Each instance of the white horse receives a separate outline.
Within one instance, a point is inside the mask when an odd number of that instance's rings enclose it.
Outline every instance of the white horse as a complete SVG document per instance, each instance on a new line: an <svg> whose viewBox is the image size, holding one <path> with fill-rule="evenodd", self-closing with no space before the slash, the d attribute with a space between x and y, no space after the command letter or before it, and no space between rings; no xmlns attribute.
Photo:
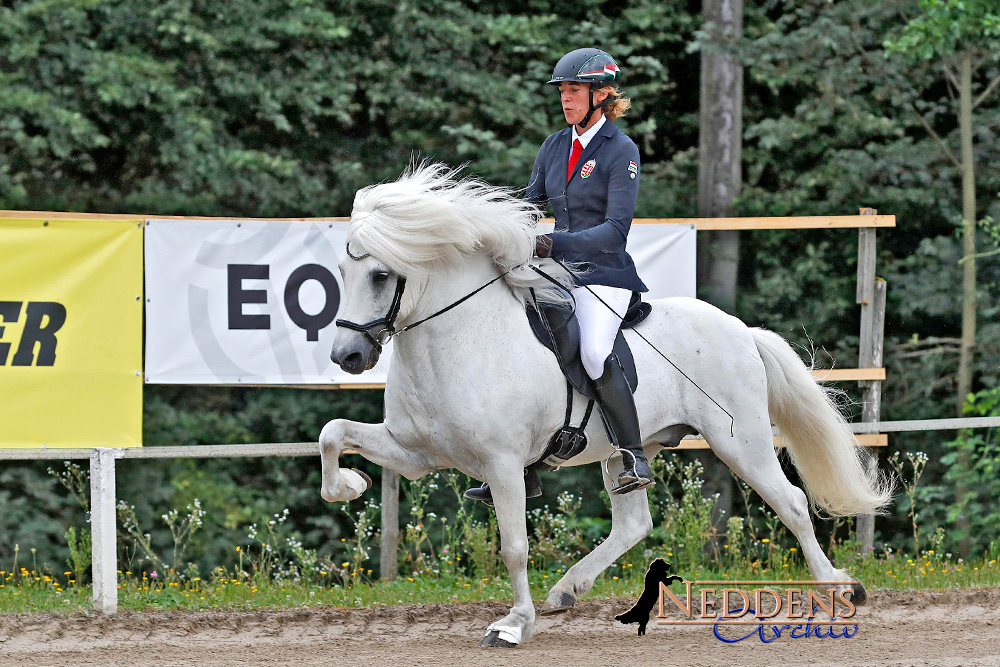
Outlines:
<svg viewBox="0 0 1000 667"><path fill-rule="evenodd" d="M541 298L566 298L529 268L528 262L558 272L552 260L532 260L538 211L506 190L473 180L456 180L455 172L441 165L425 164L407 171L398 181L369 186L356 194L348 236L348 256L340 264L346 296L331 358L347 372L360 373L375 365L383 342L393 331L395 351L386 384L384 423L368 424L338 419L328 422L320 436L323 477L322 497L331 502L353 500L370 487L370 481L353 470L339 468L340 453L350 447L369 460L414 480L436 469L453 468L490 485L501 536L501 554L513 583L514 605L508 615L489 626L482 646L512 646L530 638L536 617L528 585L524 467L541 456L550 437L564 424L566 384L554 355L535 339L524 312L525 294L532 285ZM652 300L652 312L638 330L703 389L697 387L632 331L625 332L641 376L635 398L646 456L652 459L662 448L675 446L685 434L701 433L717 456L762 496L798 540L815 581L845 581L841 589L854 589L854 604L863 604L866 592L843 570L834 568L816 541L809 508L839 516L881 512L891 499L892 481L871 469L842 415L790 346L776 333L754 328L702 301L690 298ZM611 496L613 527L608 538L566 572L550 591L540 613L568 610L606 568L649 533L653 526L645 490ZM587 427L588 447L566 465L600 462L615 453L598 419ZM790 483L782 471L773 442L771 421L776 423L809 495ZM492 281L487 287L464 302L408 331L402 331ZM603 476L609 492L622 467L617 454ZM574 415L582 414L585 398L575 395Z"/></svg>

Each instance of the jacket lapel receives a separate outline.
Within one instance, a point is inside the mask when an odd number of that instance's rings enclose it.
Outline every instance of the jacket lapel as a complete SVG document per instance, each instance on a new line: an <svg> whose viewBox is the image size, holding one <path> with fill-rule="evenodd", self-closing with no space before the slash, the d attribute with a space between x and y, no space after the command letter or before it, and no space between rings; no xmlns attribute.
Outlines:
<svg viewBox="0 0 1000 667"><path fill-rule="evenodd" d="M610 120L606 120L596 136L593 137L584 150L569 181L571 182L575 179L580 177L580 171L586 163L596 152L605 139L613 135L618 129ZM568 170L568 153L564 162ZM569 148L567 145L567 153Z"/></svg>
<svg viewBox="0 0 1000 667"><path fill-rule="evenodd" d="M558 158L556 163L560 170L559 173L564 176L568 173L568 166L569 156L572 138L572 127L562 130L563 133L556 145L558 151Z"/></svg>

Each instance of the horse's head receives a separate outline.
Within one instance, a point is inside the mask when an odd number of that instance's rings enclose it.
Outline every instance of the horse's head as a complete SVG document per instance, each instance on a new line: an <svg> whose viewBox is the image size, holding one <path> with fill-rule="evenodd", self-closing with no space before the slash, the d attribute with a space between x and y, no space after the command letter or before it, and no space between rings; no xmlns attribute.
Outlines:
<svg viewBox="0 0 1000 667"><path fill-rule="evenodd" d="M391 335L398 312L405 278L395 273L382 262L369 254L352 254L349 246L346 257L339 264L344 286L344 299L331 354L331 360L347 373L358 374L375 366L379 359L383 346Z"/></svg>
<svg viewBox="0 0 1000 667"><path fill-rule="evenodd" d="M356 193L348 235L347 255L340 265L345 292L331 359L345 371L356 375L376 365L383 346L393 332L397 313L401 320L419 315L420 308L433 305L425 300L425 290L439 275L451 275L446 287L435 291L433 296L446 301L449 290L461 292L466 285L447 270L464 271L473 257L494 272L502 269L507 284L519 290L519 298L526 298L528 287L537 287L540 300L552 286L524 267L532 257L535 241L537 208L510 190L472 178L458 180L457 171L442 164L427 162L411 166L398 180L369 186ZM402 300L405 277L411 281ZM483 276L482 271L469 283L477 283Z"/></svg>

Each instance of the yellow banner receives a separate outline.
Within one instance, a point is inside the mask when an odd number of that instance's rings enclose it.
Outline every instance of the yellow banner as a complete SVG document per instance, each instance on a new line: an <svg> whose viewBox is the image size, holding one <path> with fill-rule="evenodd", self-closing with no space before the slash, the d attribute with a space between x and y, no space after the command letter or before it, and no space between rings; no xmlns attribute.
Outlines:
<svg viewBox="0 0 1000 667"><path fill-rule="evenodd" d="M111 447L141 446L142 404L143 227L142 220L0 219L0 447L34 448Z"/></svg>

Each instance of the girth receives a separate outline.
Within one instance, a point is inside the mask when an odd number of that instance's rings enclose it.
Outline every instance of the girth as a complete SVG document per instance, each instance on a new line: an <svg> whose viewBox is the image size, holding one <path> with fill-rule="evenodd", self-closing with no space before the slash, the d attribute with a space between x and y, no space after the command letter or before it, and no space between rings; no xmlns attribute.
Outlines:
<svg viewBox="0 0 1000 667"><path fill-rule="evenodd" d="M526 467L532 470L553 470L558 468L567 461L585 450L588 441L585 430L593 410L595 400L590 398L582 420L578 426L574 427L570 425L572 416L573 398L573 385L567 380L567 401L566 412L563 427L551 437L546 449L540 459Z"/></svg>

